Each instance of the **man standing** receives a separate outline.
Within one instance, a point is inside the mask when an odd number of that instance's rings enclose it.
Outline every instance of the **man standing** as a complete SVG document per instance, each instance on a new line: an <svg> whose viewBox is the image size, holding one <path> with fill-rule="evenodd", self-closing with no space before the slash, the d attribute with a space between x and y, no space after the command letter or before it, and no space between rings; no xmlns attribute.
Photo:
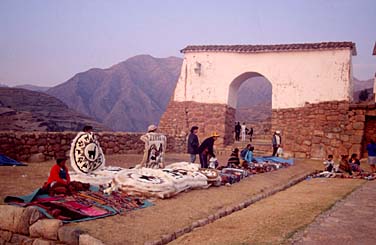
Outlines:
<svg viewBox="0 0 376 245"><path fill-rule="evenodd" d="M240 140L240 135L241 129L240 122L237 122L235 126L235 140L238 141Z"/></svg>
<svg viewBox="0 0 376 245"><path fill-rule="evenodd" d="M197 126L193 126L190 131L190 133L188 139L188 152L190 155L190 162L193 163L195 162L196 158L196 154L198 154L199 142L197 134L198 130L198 128Z"/></svg>
<svg viewBox="0 0 376 245"><path fill-rule="evenodd" d="M198 151L200 158L201 168L208 168L208 158L213 157L215 157L213 146L214 146L214 142L218 139L219 135L215 132L214 132L211 137L208 138L204 140L200 146L199 145Z"/></svg>
<svg viewBox="0 0 376 245"><path fill-rule="evenodd" d="M275 156L277 152L279 147L281 146L282 140L280 133L280 131L278 130L273 134L272 141L273 148L273 152L272 156Z"/></svg>
<svg viewBox="0 0 376 245"><path fill-rule="evenodd" d="M253 134L253 128L252 126L249 132L250 138L250 142L252 142Z"/></svg>
<svg viewBox="0 0 376 245"><path fill-rule="evenodd" d="M247 130L247 128L245 122L243 122L243 124L241 126L241 137L243 142L245 141L248 128Z"/></svg>

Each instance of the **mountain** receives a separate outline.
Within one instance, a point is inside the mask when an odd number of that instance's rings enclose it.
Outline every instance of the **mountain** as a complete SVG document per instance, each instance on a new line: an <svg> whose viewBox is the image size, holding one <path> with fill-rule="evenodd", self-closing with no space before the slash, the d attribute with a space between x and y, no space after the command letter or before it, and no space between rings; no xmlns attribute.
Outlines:
<svg viewBox="0 0 376 245"><path fill-rule="evenodd" d="M23 89L2 87L0 90L0 130L33 131L81 131L84 125L91 125L96 129L103 131L108 129L108 128L88 117L68 108L69 107L56 98L41 92L32 91Z"/></svg>
<svg viewBox="0 0 376 245"><path fill-rule="evenodd" d="M182 59L177 57L161 58L155 58L149 55L139 55L106 69L93 68L85 72L79 73L64 83L52 88L47 91L47 93L60 99L70 107L75 109L80 112L91 116L96 120L117 131L144 131L150 123L158 123L161 116L165 110L175 87L181 69Z"/></svg>
<svg viewBox="0 0 376 245"><path fill-rule="evenodd" d="M33 91L42 92L46 92L50 87L37 86L28 84L23 84L25 85L20 85L14 86L14 88L18 88L25 89Z"/></svg>
<svg viewBox="0 0 376 245"><path fill-rule="evenodd" d="M77 74L64 83L47 90L47 93L60 99L70 107L95 119L110 128L117 131L144 131L151 122L157 124L161 116L166 109L169 100L174 90L181 69L182 59L177 57L161 58L156 58L149 55L139 55L106 69L100 69L96 68ZM240 121L255 122L268 120L271 116L271 100L272 88L270 82L261 76L247 80L239 89L236 119ZM369 85L374 83L370 80L365 82L354 79L354 91L371 86Z"/></svg>
<svg viewBox="0 0 376 245"><path fill-rule="evenodd" d="M354 77L353 80L353 88L354 92L359 91L366 89L373 88L374 80L375 79L370 79L363 81L361 81Z"/></svg>

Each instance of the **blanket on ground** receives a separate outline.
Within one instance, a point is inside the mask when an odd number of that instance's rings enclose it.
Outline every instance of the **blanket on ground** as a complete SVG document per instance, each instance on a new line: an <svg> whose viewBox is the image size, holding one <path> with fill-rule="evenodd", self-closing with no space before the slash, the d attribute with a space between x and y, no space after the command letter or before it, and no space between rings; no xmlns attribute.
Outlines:
<svg viewBox="0 0 376 245"><path fill-rule="evenodd" d="M2 154L0 154L0 166L27 166L27 164L19 162Z"/></svg>
<svg viewBox="0 0 376 245"><path fill-rule="evenodd" d="M7 196L3 201L11 205L16 205L25 207L30 206L36 206L47 218L56 218L61 220L65 223L74 222L78 222L96 219L118 214L125 214L125 213L135 209L145 208L153 205L151 202L137 197L131 197L122 193L114 192L109 195L104 194L97 188L93 187L88 191L77 192L70 196L52 196L42 193L41 189L38 189L28 195L22 196Z"/></svg>

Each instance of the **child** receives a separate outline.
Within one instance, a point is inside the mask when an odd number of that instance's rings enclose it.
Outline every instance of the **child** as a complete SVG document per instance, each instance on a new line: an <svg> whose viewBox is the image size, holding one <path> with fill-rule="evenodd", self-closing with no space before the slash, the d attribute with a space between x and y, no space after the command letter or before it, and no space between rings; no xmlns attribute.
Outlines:
<svg viewBox="0 0 376 245"><path fill-rule="evenodd" d="M339 171L349 173L347 174L352 175L352 173L350 165L347 159L348 157L348 155L341 155L341 159L339 167Z"/></svg>
<svg viewBox="0 0 376 245"><path fill-rule="evenodd" d="M232 152L229 159L228 158L228 162L227 166L231 168L239 168L240 162L238 155L239 151L238 147L237 149L236 147Z"/></svg>
<svg viewBox="0 0 376 245"><path fill-rule="evenodd" d="M325 169L325 171L331 172L335 172L334 166L333 155L328 155L327 159L328 160L324 161Z"/></svg>
<svg viewBox="0 0 376 245"><path fill-rule="evenodd" d="M70 178L66 164L65 164L67 159L65 158L58 158L55 165L51 167L50 174L47 181L42 188L43 191L50 193L48 194L52 196L55 194L65 194L69 193L69 188Z"/></svg>
<svg viewBox="0 0 376 245"><path fill-rule="evenodd" d="M357 160L357 154L353 153L355 154L352 154L349 160L349 164L351 168L352 171L356 172L360 172L362 171L360 167L360 162L358 158Z"/></svg>

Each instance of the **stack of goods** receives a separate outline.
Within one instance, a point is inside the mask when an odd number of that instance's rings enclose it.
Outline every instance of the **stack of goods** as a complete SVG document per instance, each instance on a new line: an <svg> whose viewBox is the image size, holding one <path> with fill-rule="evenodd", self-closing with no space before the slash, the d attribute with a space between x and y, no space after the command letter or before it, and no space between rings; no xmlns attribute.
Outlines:
<svg viewBox="0 0 376 245"><path fill-rule="evenodd" d="M221 181L222 184L228 184L226 183L232 184L238 182L249 175L247 170L232 168L223 168L220 173Z"/></svg>
<svg viewBox="0 0 376 245"><path fill-rule="evenodd" d="M265 162L264 162L262 163L252 163L248 164L248 170L253 174L269 172L277 170L281 168L285 168L290 166L290 164L286 163Z"/></svg>
<svg viewBox="0 0 376 245"><path fill-rule="evenodd" d="M81 172L69 172L70 177L72 181L77 181L85 183L90 183L91 185L98 186L105 186L112 181L112 180L116 174L122 170L123 169L119 167L115 167L107 166L109 167L104 167L100 169L98 169L90 173L85 174Z"/></svg>
<svg viewBox="0 0 376 245"><path fill-rule="evenodd" d="M220 186L221 184L221 179L220 172L218 170L214 169L206 169L202 168L198 170L200 171L199 172L205 176L206 176L208 184L210 184L214 186Z"/></svg>
<svg viewBox="0 0 376 245"><path fill-rule="evenodd" d="M196 166L188 163L178 163L180 164L171 165L163 169L152 169L148 168L134 169L125 169L119 172L114 178L113 182L120 190L129 194L150 197L168 198L189 189L202 188L208 188L208 178L200 172L196 170Z"/></svg>
<svg viewBox="0 0 376 245"><path fill-rule="evenodd" d="M359 179L372 180L376 179L376 174L363 171L361 172L355 172L351 175L347 173L338 172L320 171L319 172L313 175L312 177L315 178L338 178L355 179Z"/></svg>

